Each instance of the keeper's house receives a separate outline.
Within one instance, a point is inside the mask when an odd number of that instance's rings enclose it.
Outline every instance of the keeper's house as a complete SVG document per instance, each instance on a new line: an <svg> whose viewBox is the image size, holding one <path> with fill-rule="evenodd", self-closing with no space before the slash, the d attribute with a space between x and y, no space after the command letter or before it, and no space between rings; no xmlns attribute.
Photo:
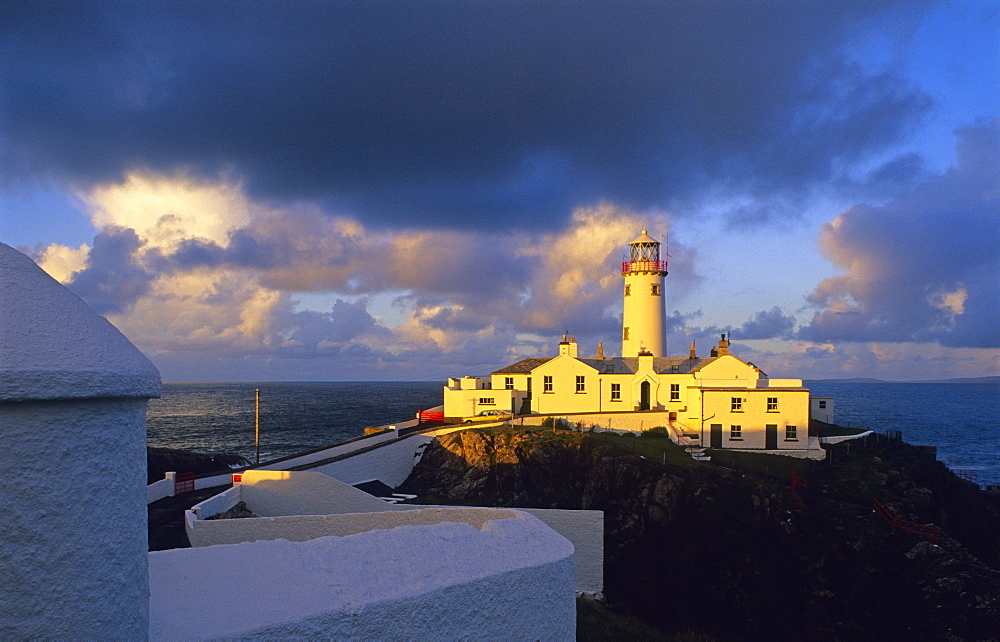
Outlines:
<svg viewBox="0 0 1000 642"><path fill-rule="evenodd" d="M776 451L809 456L823 453L815 435L810 439L810 394L799 379L769 379L759 368L729 353L729 342L724 335L706 358L697 356L694 342L687 357L663 357L664 333L663 276L667 275L666 262L659 259L659 244L644 232L630 244L630 260L623 262L624 289L623 356L605 358L600 343L595 358L579 357L577 342L564 336L556 358L527 358L483 377L451 378L444 390L444 412L447 420L459 421L493 408L519 415L558 415L589 426L645 430L660 425L670 428L672 436L706 447Z"/></svg>

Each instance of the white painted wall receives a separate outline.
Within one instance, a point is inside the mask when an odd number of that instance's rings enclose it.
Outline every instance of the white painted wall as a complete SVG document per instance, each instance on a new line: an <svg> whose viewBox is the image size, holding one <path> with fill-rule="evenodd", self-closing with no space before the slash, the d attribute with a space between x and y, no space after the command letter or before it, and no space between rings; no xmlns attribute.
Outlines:
<svg viewBox="0 0 1000 642"><path fill-rule="evenodd" d="M0 436L0 516L0 638L140 639L146 636L148 618L147 581L147 525L145 475L146 401L160 392L160 377L154 366L116 328L16 250L0 243Z"/></svg>
<svg viewBox="0 0 1000 642"><path fill-rule="evenodd" d="M366 526L385 528L377 521L400 519L393 516L379 517L384 513L447 509L460 511L450 515L461 517L463 508L451 507L391 504L322 474L309 471L291 472L246 471L244 482L223 494L196 505L187 515L186 526L189 542L196 547L266 539L283 538L297 541L327 535L361 532ZM602 511L539 509L519 509L534 515L573 544L576 551L576 591L598 595L603 592L603 547L604 520ZM250 510L261 517L249 519L209 520L204 519L227 510L239 501L245 501ZM474 524L471 517L461 519ZM486 510L471 507L470 511Z"/></svg>
<svg viewBox="0 0 1000 642"><path fill-rule="evenodd" d="M150 640L233 638L237 637L272 638L453 639L476 638L511 639L571 639L575 638L574 559L572 544L537 519L519 510L493 510L497 518L482 523L480 528L467 523L444 522L431 525L408 525L338 537L323 537L302 542L272 540L150 553Z"/></svg>

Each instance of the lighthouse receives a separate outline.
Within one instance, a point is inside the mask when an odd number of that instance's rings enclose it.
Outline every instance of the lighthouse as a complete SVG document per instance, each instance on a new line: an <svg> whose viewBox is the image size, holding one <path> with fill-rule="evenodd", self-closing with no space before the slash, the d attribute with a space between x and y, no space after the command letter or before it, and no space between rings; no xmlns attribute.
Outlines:
<svg viewBox="0 0 1000 642"><path fill-rule="evenodd" d="M648 235L644 228L641 235L629 244L629 258L622 263L622 274L625 281L624 290L622 357L637 357L641 353L659 357L664 356L665 337L664 333L665 313L663 294L664 277L667 273L667 261L660 257L660 243Z"/></svg>

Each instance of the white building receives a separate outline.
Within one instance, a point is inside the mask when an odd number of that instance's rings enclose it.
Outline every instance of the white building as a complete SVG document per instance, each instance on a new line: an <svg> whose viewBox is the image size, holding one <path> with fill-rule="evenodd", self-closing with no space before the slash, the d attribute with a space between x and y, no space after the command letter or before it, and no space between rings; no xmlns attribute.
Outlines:
<svg viewBox="0 0 1000 642"><path fill-rule="evenodd" d="M644 232L630 244L630 258L621 265L625 282L622 357L605 357L600 344L594 358L581 357L575 339L563 337L557 357L524 359L484 377L451 378L444 390L445 420L458 421L492 408L520 415L573 415L572 420L604 428L637 424L624 420L626 415L648 416L648 421L639 421L640 430L669 425L673 434L705 447L776 451L814 456L822 452L817 438L810 439L810 394L799 379L770 379L759 368L729 353L729 342L724 335L707 357L697 356L694 342L687 357L663 357L665 317L662 282L668 265L660 257L660 244Z"/></svg>

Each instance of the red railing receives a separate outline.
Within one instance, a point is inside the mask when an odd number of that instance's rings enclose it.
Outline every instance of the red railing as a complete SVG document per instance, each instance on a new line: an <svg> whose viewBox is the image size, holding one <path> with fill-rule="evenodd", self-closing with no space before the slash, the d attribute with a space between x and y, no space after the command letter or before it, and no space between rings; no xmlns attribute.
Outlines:
<svg viewBox="0 0 1000 642"><path fill-rule="evenodd" d="M174 478L175 482L174 494L177 495L193 492L195 489L195 472L187 472L185 473L177 473Z"/></svg>
<svg viewBox="0 0 1000 642"><path fill-rule="evenodd" d="M792 488L801 487L808 492L808 480L798 474L794 469L792 472L791 483Z"/></svg>
<svg viewBox="0 0 1000 642"><path fill-rule="evenodd" d="M639 260L637 261L622 261L622 274L641 272L667 272L667 260Z"/></svg>
<svg viewBox="0 0 1000 642"><path fill-rule="evenodd" d="M418 423L421 424L431 422L444 422L444 411L420 411L418 417Z"/></svg>
<svg viewBox="0 0 1000 642"><path fill-rule="evenodd" d="M939 540L941 532L936 527L923 525L898 518L891 514L888 509L875 498L872 498L872 505L873 511L877 513L885 519L893 529L898 528L930 537L936 541Z"/></svg>
<svg viewBox="0 0 1000 642"><path fill-rule="evenodd" d="M958 477L965 480L978 484L978 477L976 472L967 470L957 469L952 469L952 472Z"/></svg>

